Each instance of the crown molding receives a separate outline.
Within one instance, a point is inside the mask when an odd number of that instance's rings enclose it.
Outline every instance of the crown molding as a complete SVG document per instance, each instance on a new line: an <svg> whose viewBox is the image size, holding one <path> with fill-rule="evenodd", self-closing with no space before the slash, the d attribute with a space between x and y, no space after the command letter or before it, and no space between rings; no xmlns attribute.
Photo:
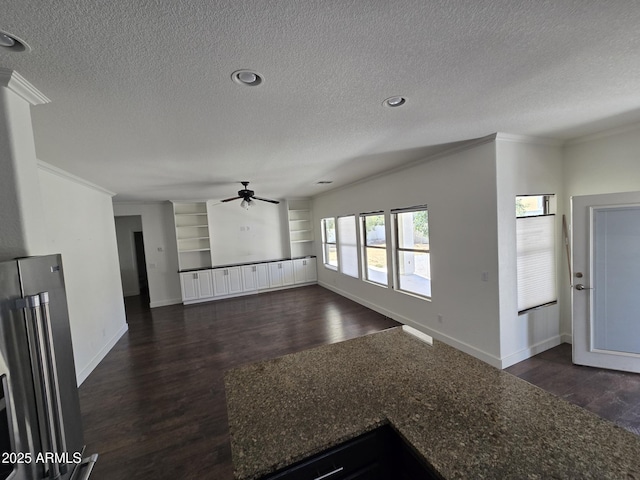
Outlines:
<svg viewBox="0 0 640 480"><path fill-rule="evenodd" d="M635 131L640 129L640 122L636 122L634 123L625 125L602 131L593 134L587 135L580 137L574 138L566 142L564 146L568 147L593 141L609 137L623 134Z"/></svg>
<svg viewBox="0 0 640 480"><path fill-rule="evenodd" d="M108 195L112 197L117 194L113 192L93 183L59 168L40 160L37 160L37 164L39 169L55 175L78 184Z"/></svg>
<svg viewBox="0 0 640 480"><path fill-rule="evenodd" d="M500 132L495 134L497 140L512 142L516 143L533 144L556 147L561 147L566 143L562 140L550 138L505 133Z"/></svg>
<svg viewBox="0 0 640 480"><path fill-rule="evenodd" d="M43 104L49 103L52 101L36 88L17 72L10 69L0 67L0 86L4 86L22 98L33 106Z"/></svg>

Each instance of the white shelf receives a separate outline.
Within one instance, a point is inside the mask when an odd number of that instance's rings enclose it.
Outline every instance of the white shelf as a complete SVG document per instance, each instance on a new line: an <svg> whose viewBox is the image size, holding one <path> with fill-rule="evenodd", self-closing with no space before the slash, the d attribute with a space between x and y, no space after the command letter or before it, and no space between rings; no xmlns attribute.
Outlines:
<svg viewBox="0 0 640 480"><path fill-rule="evenodd" d="M192 202L188 203L174 203L174 215L176 230L176 238L178 247L179 270L199 268L207 268L211 267L211 255L207 205L205 202Z"/></svg>

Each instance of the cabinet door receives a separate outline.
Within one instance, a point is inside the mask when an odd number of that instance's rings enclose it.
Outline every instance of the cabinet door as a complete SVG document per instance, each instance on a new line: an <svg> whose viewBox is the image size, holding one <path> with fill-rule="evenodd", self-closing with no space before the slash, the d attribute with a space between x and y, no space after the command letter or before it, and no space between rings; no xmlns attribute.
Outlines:
<svg viewBox="0 0 640 480"><path fill-rule="evenodd" d="M240 267L231 267L225 269L225 274L227 278L228 286L228 292L231 294L240 293L243 291L243 287L242 276Z"/></svg>
<svg viewBox="0 0 640 480"><path fill-rule="evenodd" d="M212 283L212 279L211 270L204 270L197 273L198 280L199 294L199 298L206 298L214 296L214 292Z"/></svg>
<svg viewBox="0 0 640 480"><path fill-rule="evenodd" d="M269 268L269 273L270 287L279 287L283 285L282 262L276 262L268 264Z"/></svg>
<svg viewBox="0 0 640 480"><path fill-rule="evenodd" d="M199 297L198 290L198 281L196 272L186 272L180 274L182 293L182 297L183 301L188 301L197 299Z"/></svg>
<svg viewBox="0 0 640 480"><path fill-rule="evenodd" d="M297 259L293 261L294 276L295 284L306 282L306 267L304 263L306 261L303 259Z"/></svg>
<svg viewBox="0 0 640 480"><path fill-rule="evenodd" d="M280 262L282 266L281 271L282 269L282 285L294 285L294 276L293 261L289 260L287 261Z"/></svg>
<svg viewBox="0 0 640 480"><path fill-rule="evenodd" d="M227 279L225 272L226 269L212 269L214 296L228 295L229 291Z"/></svg>
<svg viewBox="0 0 640 480"><path fill-rule="evenodd" d="M269 274L269 268L268 264L259 264L255 266L257 275L257 288L262 290L263 289L267 289L270 287Z"/></svg>
<svg viewBox="0 0 640 480"><path fill-rule="evenodd" d="M304 259L305 264L306 276L306 282L317 282L317 267L315 258Z"/></svg>
<svg viewBox="0 0 640 480"><path fill-rule="evenodd" d="M242 267L242 271L243 291L247 292L251 291L255 291L257 288L257 269L255 265L247 265Z"/></svg>

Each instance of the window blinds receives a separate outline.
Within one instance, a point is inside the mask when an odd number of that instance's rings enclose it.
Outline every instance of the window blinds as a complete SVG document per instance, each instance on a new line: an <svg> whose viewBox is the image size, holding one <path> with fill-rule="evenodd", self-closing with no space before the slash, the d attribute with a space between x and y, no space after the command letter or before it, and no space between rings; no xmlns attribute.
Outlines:
<svg viewBox="0 0 640 480"><path fill-rule="evenodd" d="M516 233L517 251L517 275L518 309L520 313L530 309L557 301L556 292L555 244L555 214L533 217L517 217Z"/></svg>
<svg viewBox="0 0 640 480"><path fill-rule="evenodd" d="M341 273L357 278L359 276L358 265L357 239L356 228L356 220L354 215L350 216L338 217L338 244Z"/></svg>

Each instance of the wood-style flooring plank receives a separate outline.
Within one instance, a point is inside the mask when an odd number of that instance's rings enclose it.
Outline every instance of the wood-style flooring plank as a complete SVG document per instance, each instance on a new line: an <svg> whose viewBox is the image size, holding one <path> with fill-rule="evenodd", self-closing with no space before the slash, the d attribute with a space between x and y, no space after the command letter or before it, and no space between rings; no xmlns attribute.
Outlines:
<svg viewBox="0 0 640 480"><path fill-rule="evenodd" d="M92 475L92 480L203 479L232 479L232 468L223 377L224 371L233 367L356 337L396 326L396 322L318 286L311 286L188 306L180 305L150 309L140 306L139 298L127 299L128 331L79 389L88 452L98 452L100 456Z"/></svg>

